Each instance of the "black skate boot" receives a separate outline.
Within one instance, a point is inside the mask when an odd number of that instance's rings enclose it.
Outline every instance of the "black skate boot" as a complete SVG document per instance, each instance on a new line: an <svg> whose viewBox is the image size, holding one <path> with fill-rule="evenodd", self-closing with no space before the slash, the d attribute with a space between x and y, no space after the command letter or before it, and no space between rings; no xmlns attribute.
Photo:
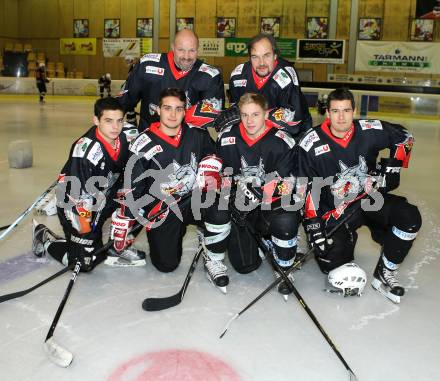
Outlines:
<svg viewBox="0 0 440 381"><path fill-rule="evenodd" d="M205 252L203 255L204 261L204 265L208 279L218 288L225 294L227 293L226 287L229 283L229 278L227 272L227 268L221 260L217 260L210 258Z"/></svg>
<svg viewBox="0 0 440 381"><path fill-rule="evenodd" d="M37 223L34 219L33 221L32 245L32 251L34 255L41 258L47 253L47 248L51 241L50 237L59 238L55 235L45 225Z"/></svg>
<svg viewBox="0 0 440 381"><path fill-rule="evenodd" d="M372 283L372 287L381 293L395 303L400 303L400 297L404 295L405 289L401 285L396 277L398 265L391 262L386 259L383 252L374 271Z"/></svg>

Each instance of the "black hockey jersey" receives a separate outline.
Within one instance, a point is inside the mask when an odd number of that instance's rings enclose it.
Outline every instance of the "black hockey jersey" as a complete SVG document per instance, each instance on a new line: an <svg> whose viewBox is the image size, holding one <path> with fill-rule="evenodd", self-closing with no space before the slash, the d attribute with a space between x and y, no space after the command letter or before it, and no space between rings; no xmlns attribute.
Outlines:
<svg viewBox="0 0 440 381"><path fill-rule="evenodd" d="M126 204L128 211L127 216L134 218L143 214L147 215L163 201L170 196L182 197L192 191L196 178L199 163L202 158L213 153L215 149L213 141L208 132L199 128L192 128L183 122L181 129L175 137L170 137L162 133L159 129L160 122L156 122L151 125L149 129L139 135L137 139L130 145L130 157L127 165L124 182L124 189L133 189L130 198L135 202Z"/></svg>
<svg viewBox="0 0 440 381"><path fill-rule="evenodd" d="M236 181L243 181L248 183L252 183L254 187L261 187L268 183L276 178L281 178L285 179L296 175L297 171L297 151L295 147L295 140L287 132L274 128L270 122L266 122L266 128L263 133L256 140L250 140L246 133L242 123L236 126L231 126L226 128L219 134L216 145L217 154L223 161L223 171L225 175L230 176ZM263 194L260 189L257 193Z"/></svg>
<svg viewBox="0 0 440 381"><path fill-rule="evenodd" d="M247 92L260 93L267 99L269 108L275 108L282 107L289 110L294 114L293 119L296 121L302 121L301 126L302 130L304 131L312 126L312 119L308 109L307 102L301 90L297 74L292 64L281 58L279 58L276 66L270 75L268 79L260 89L254 79L252 64L248 62L238 65L231 74L229 85L230 98L231 104L237 103L242 95Z"/></svg>
<svg viewBox="0 0 440 381"><path fill-rule="evenodd" d="M124 89L121 93L119 99L125 110L129 110L135 108L139 100L141 101L140 117L141 117L139 129L142 131L150 124L158 120L156 112L159 102L160 93L163 89L171 87L179 88L185 91L187 98L187 109L201 100L216 98L221 105L220 109L224 107L224 85L222 76L219 70L214 67L197 60L192 68L187 72L181 71L175 66L173 52L165 54L158 54L150 53L143 56L138 64L134 67L133 71L128 78Z"/></svg>
<svg viewBox="0 0 440 381"><path fill-rule="evenodd" d="M330 120L326 119L322 125L308 131L299 144L299 176L308 177L308 188L301 193L305 194L305 218L319 217L331 223L336 221L352 203L345 200L355 200L370 190L372 180L370 176L376 169L376 162L380 151L389 148L391 157L402 161L403 167L407 167L413 142L413 137L406 129L399 125L379 120L355 120L352 127L343 139L338 139L331 134L329 126ZM329 177L329 185L325 185L320 192L312 192L313 179L321 178L325 179Z"/></svg>
<svg viewBox="0 0 440 381"><path fill-rule="evenodd" d="M93 126L80 138L72 145L68 159L60 172L57 194L58 205L64 201L64 206L71 205L63 210L67 218L71 220L70 213L78 215L83 208L90 210L93 205L91 218L94 225L98 225L98 219L103 209L112 202L120 185L120 178L128 158L129 152L129 143L137 137L138 131L134 126L128 125L122 131L117 142L120 155L112 158L102 141L97 136L97 127Z"/></svg>

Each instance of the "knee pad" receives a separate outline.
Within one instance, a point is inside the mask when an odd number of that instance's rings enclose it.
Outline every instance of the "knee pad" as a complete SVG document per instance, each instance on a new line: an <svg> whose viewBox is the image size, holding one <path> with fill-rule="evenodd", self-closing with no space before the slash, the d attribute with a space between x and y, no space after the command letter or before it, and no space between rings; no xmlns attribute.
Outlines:
<svg viewBox="0 0 440 381"><path fill-rule="evenodd" d="M422 223L422 219L419 211L417 207L411 204L405 202L399 204L392 216L390 220L392 227L393 233L401 239L406 240L414 240L417 234L421 227Z"/></svg>
<svg viewBox="0 0 440 381"><path fill-rule="evenodd" d="M280 266L285 267L290 267L294 262L296 254L297 246L297 236L293 237L294 238L282 239L278 238L273 235L272 234L271 239L274 245L275 250L274 255L275 259Z"/></svg>

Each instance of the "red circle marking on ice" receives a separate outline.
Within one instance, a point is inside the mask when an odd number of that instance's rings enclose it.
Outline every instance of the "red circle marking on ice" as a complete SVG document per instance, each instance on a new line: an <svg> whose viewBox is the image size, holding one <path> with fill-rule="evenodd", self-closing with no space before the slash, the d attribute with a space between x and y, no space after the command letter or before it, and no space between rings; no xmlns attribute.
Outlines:
<svg viewBox="0 0 440 381"><path fill-rule="evenodd" d="M239 376L231 367L221 360L209 354L192 350L166 350L157 352L147 353L131 360L118 367L109 377L108 381L212 381L239 381Z"/></svg>

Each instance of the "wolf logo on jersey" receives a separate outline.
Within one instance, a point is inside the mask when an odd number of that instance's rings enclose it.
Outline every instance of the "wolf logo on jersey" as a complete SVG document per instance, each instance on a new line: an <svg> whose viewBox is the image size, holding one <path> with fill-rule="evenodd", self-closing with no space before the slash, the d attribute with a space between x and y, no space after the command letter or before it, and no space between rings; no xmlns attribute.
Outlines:
<svg viewBox="0 0 440 381"><path fill-rule="evenodd" d="M241 175L238 176L240 181L247 183L253 183L254 180L257 183L252 185L256 186L260 186L264 183L265 177L265 171L263 162L263 158L260 158L259 164L256 166L249 166L243 156L241 156L241 170L240 168Z"/></svg>
<svg viewBox="0 0 440 381"><path fill-rule="evenodd" d="M340 159L339 164L341 172L336 174L337 178L334 184L330 186L331 191L334 196L339 199L345 199L350 193L353 197L357 195L365 189L367 185L367 181L370 177L368 174L368 168L364 157L359 155L359 164L351 167L345 165Z"/></svg>
<svg viewBox="0 0 440 381"><path fill-rule="evenodd" d="M197 170L197 160L195 154L191 152L191 160L189 164L181 165L174 160L172 164L173 172L167 176L171 181L162 183L160 185L161 192L166 195L171 195L173 194L181 196L191 191L193 187L196 178Z"/></svg>

